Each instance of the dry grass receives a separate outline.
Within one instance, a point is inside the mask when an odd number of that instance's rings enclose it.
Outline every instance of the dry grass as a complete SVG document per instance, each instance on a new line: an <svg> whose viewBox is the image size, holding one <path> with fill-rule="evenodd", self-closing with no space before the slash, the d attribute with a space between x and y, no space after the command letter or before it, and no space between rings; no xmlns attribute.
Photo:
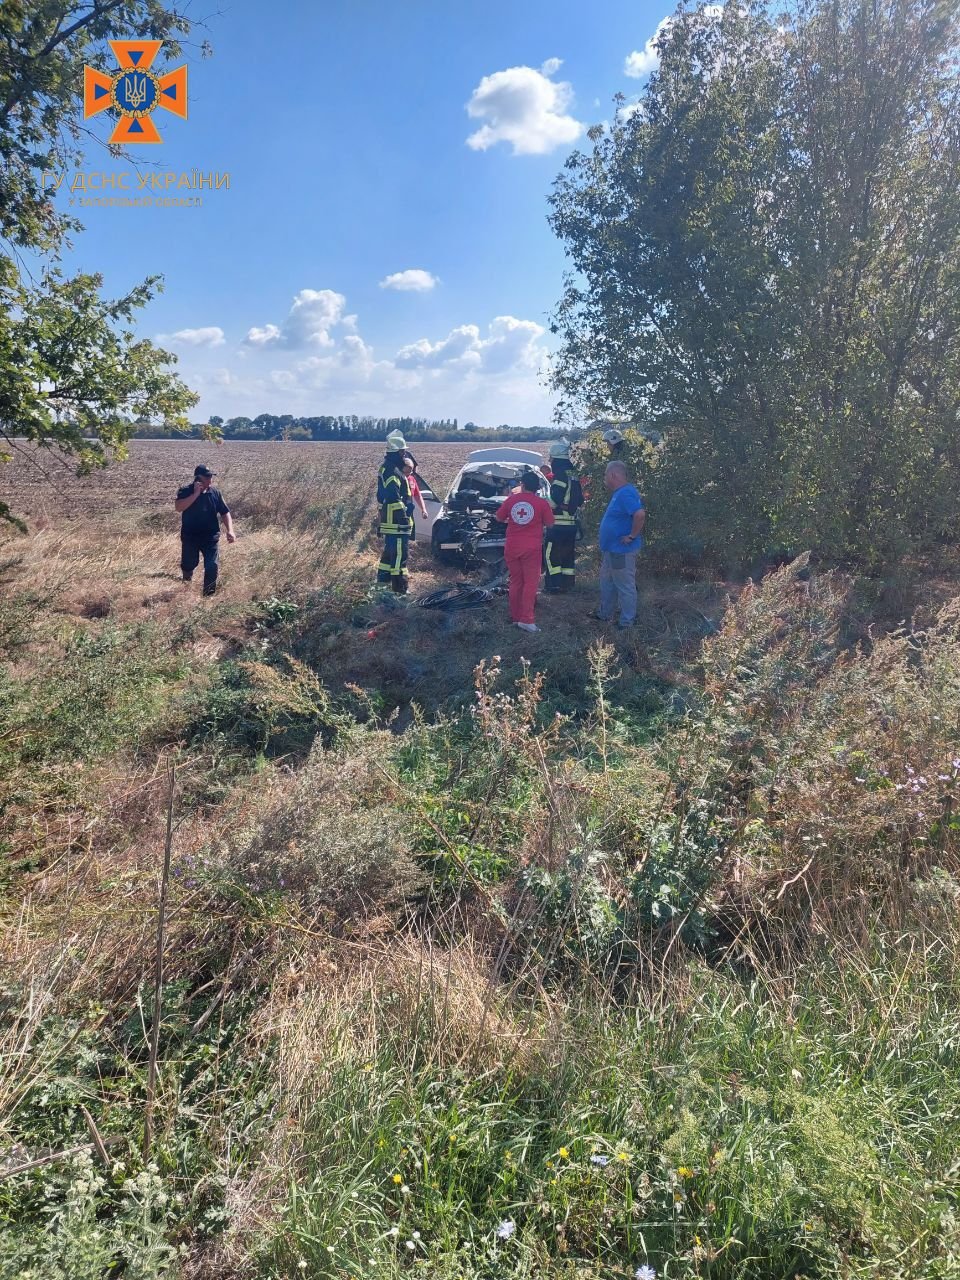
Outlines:
<svg viewBox="0 0 960 1280"><path fill-rule="evenodd" d="M114 472L84 489L70 521L37 520L28 538L5 535L0 554L8 703L33 755L0 736L12 762L0 784L0 817L13 868L3 899L0 1131L9 1145L52 1145L70 1132L58 1090L74 1087L105 1129L132 1133L140 1123L140 1075L151 1010L142 988L153 948L167 762L180 760L158 1134L166 1175L191 1204L165 1221L188 1245L191 1277L300 1274L294 1244L321 1277L358 1273L326 1260L361 1201L356 1237L390 1277L405 1269L384 1243L390 1223L409 1224L392 1176L401 1166L444 1254L431 1275L500 1275L505 1252L466 1273L453 1252L491 1232L490 1213L527 1215L529 1273L555 1274L566 1258L628 1274L640 1260L629 1214L590 1161L594 1143L622 1143L670 1229L649 1225L658 1264L701 1265L708 1241L718 1277L741 1245L791 1275L810 1254L800 1212L817 1220L819 1274L828 1275L835 1239L860 1230L873 1194L838 1173L848 1152L879 1181L879 1216L903 1205L904 1225L871 1235L872 1256L919 1255L934 1227L911 1219L904 1178L869 1134L877 1108L845 1057L872 1026L879 1044L872 1058L891 1114L906 1133L919 1111L895 1068L900 1052L931 1072L950 1023L957 856L951 804L924 810L890 763L935 776L946 767L960 668L957 614L947 612L926 633L883 637L864 655L850 648L870 616L855 584L823 576L799 586L788 572L756 589L644 581L639 629L600 648L605 632L582 616L593 603L595 565L585 553L575 596L538 600L539 636L510 628L502 600L479 612L440 616L376 592L370 520L376 447L279 446L264 467L264 446L224 446L223 484L242 536L223 552L223 591L211 602L178 584L176 522L168 492L203 446L160 446L155 512L128 508ZM797 1107L836 1109L798 1140L771 1103L798 1070ZM841 988L808 971L810 948L826 938L848 957ZM877 920L903 931L903 963L877 962L870 949ZM579 1142L572 1192L543 1173L561 1143ZM773 1175L787 1146L802 1178L822 1189L808 1203ZM696 1164L704 1185L675 1220L678 1164ZM413 553L414 592L451 580L418 545ZM92 677L104 669L141 699L133 711ZM232 1225L201 1226L216 1185ZM444 1170L436 1188L407 1157L412 1148ZM722 968L724 943L739 965L755 967L751 986ZM937 1141L919 1120L904 1147L933 1151ZM746 1112L732 1076L761 1081ZM33 717L16 691L32 690L50 722ZM89 681L89 705L70 702L71 682ZM950 1182L939 1150L923 1176ZM85 732L102 721L116 729L102 740ZM437 470L460 460L438 450Z"/></svg>

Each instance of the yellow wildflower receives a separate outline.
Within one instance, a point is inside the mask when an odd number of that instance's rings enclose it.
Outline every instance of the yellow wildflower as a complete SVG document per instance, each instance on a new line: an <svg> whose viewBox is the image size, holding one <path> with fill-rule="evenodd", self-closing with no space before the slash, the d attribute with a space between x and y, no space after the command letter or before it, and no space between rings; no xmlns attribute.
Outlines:
<svg viewBox="0 0 960 1280"><path fill-rule="evenodd" d="M678 1169L679 1176L683 1178L688 1178L693 1176L693 1170L686 1166L681 1165Z"/></svg>
<svg viewBox="0 0 960 1280"><path fill-rule="evenodd" d="M400 1185L402 1182L402 1177L399 1173L395 1173L392 1177L393 1184Z"/></svg>
<svg viewBox="0 0 960 1280"><path fill-rule="evenodd" d="M569 1150L565 1147L561 1147L559 1150L559 1154L560 1158L565 1159L569 1158Z"/></svg>
<svg viewBox="0 0 960 1280"><path fill-rule="evenodd" d="M629 1157L628 1153L624 1152L618 1152L616 1156L617 1160L625 1163L629 1161Z"/></svg>

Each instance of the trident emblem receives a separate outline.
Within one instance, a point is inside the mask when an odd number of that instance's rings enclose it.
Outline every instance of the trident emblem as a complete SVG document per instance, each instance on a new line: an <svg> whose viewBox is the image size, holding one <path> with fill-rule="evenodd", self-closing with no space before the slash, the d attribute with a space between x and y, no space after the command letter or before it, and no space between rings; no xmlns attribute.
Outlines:
<svg viewBox="0 0 960 1280"><path fill-rule="evenodd" d="M138 82L136 75L126 77L126 97L127 103L133 110L141 108L147 97L147 82L145 76L141 76Z"/></svg>

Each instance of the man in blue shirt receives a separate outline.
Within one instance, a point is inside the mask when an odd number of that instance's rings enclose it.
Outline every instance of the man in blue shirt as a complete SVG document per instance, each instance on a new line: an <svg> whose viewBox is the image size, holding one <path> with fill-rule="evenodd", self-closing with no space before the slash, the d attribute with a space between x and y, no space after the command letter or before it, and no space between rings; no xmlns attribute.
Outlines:
<svg viewBox="0 0 960 1280"><path fill-rule="evenodd" d="M637 601L636 576L637 555L644 545L643 532L645 520L644 501L635 486L628 482L626 467L623 462L616 460L609 463L604 473L604 486L612 495L599 527L599 544L602 555L600 574L600 606L594 617L601 621L611 621L618 601L620 613L618 627L623 630L635 624Z"/></svg>

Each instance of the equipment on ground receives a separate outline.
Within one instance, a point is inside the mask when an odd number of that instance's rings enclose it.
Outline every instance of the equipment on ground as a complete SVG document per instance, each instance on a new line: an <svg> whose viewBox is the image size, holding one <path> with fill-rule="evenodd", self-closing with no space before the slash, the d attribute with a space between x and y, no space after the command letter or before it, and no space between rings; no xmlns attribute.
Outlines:
<svg viewBox="0 0 960 1280"><path fill-rule="evenodd" d="M415 602L419 607L449 612L461 611L483 607L492 601L496 591L475 586L468 583L458 583L452 586L438 590L417 598Z"/></svg>

